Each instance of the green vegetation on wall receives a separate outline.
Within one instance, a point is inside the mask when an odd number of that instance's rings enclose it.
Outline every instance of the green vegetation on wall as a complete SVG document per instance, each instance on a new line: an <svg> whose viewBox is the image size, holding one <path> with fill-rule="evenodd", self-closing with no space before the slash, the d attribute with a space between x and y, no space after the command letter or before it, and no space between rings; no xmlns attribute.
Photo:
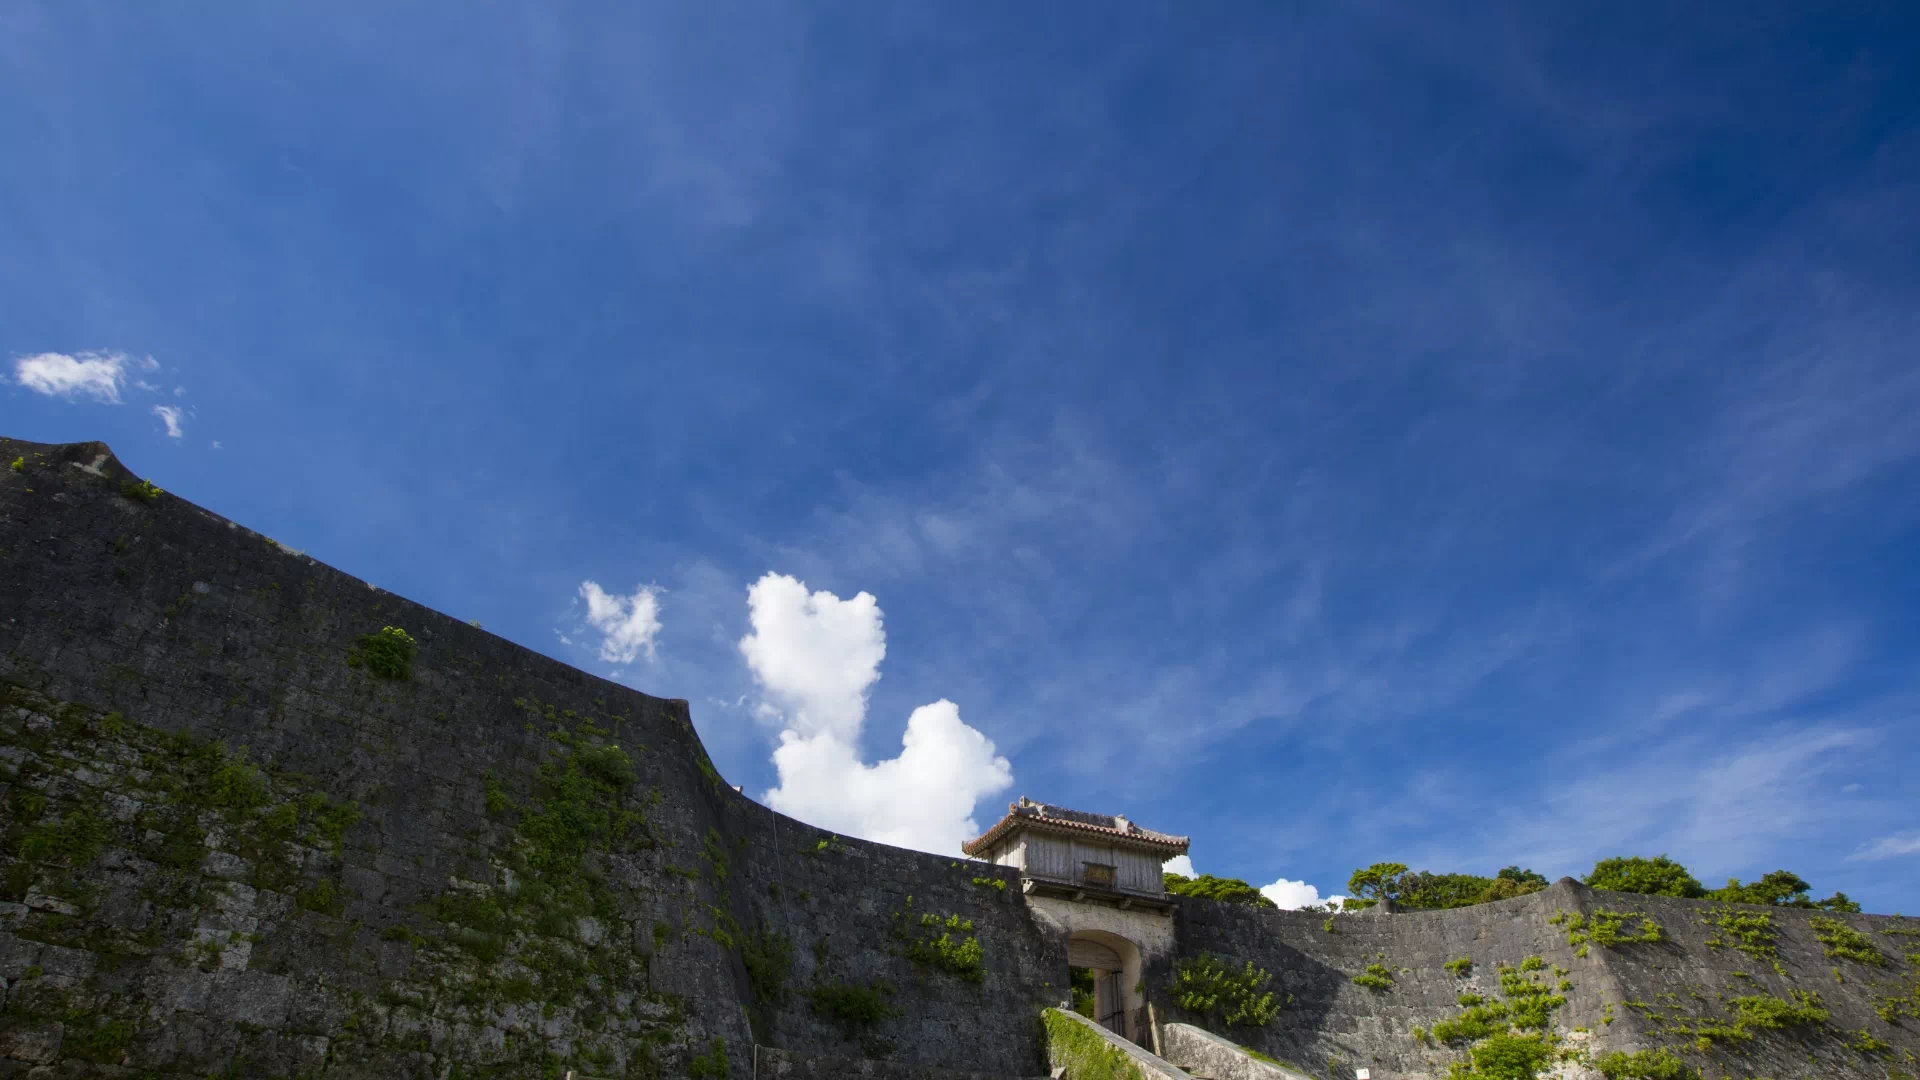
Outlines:
<svg viewBox="0 0 1920 1080"><path fill-rule="evenodd" d="M1202 953L1179 961L1175 966L1170 993L1176 1005L1209 1021L1229 1026L1260 1027L1268 1023L1279 1010L1280 1005L1274 994L1266 989L1272 978L1271 974L1247 961L1237 967L1227 959L1210 953Z"/></svg>
<svg viewBox="0 0 1920 1080"><path fill-rule="evenodd" d="M1770 912L1748 910L1727 906L1708 909L1701 921L1714 929L1704 943L1711 949L1732 948L1754 958L1768 960L1777 971L1784 971L1777 958L1777 930Z"/></svg>
<svg viewBox="0 0 1920 1080"><path fill-rule="evenodd" d="M955 913L943 917L930 913L914 914L912 897L908 897L902 910L894 913L892 935L902 946L906 958L918 968L940 972L970 983L982 983L984 976L984 950L974 932L973 923Z"/></svg>
<svg viewBox="0 0 1920 1080"><path fill-rule="evenodd" d="M1810 919L1810 926L1827 957L1847 960L1876 967L1887 966L1887 958L1875 946L1870 938L1840 920L1823 916L1816 916Z"/></svg>
<svg viewBox="0 0 1920 1080"><path fill-rule="evenodd" d="M1392 972L1383 964L1376 962L1369 964L1361 974L1353 976L1351 981L1356 984L1377 991L1391 990L1393 984Z"/></svg>
<svg viewBox="0 0 1920 1080"><path fill-rule="evenodd" d="M122 481L119 490L120 494L129 499L149 505L156 503L165 492L148 480L130 480Z"/></svg>
<svg viewBox="0 0 1920 1080"><path fill-rule="evenodd" d="M1559 911L1547 920L1549 924L1561 926L1566 932L1568 944L1574 947L1574 955L1581 957L1588 955L1588 942L1607 948L1636 943L1653 943L1661 941L1664 933L1658 923L1644 913L1618 911L1602 908L1589 915Z"/></svg>
<svg viewBox="0 0 1920 1080"><path fill-rule="evenodd" d="M1724 1017L1695 1014L1673 994L1663 994L1660 1003L1629 1001L1627 1005L1642 1013L1656 1032L1689 1040L1697 1051L1705 1053L1722 1044L1744 1042L1752 1039L1756 1031L1775 1030L1824 1023L1829 1014L1818 993L1796 990L1787 998L1764 994L1734 997L1725 1002L1727 1013Z"/></svg>
<svg viewBox="0 0 1920 1080"><path fill-rule="evenodd" d="M1565 1002L1565 997L1546 981L1544 961L1533 955L1517 966L1500 965L1497 970L1502 1000L1491 1000L1477 993L1461 993L1457 999L1461 1012L1434 1025L1429 1031L1415 1030L1415 1037L1464 1051L1467 1059L1450 1063L1448 1080L1530 1080L1554 1059L1565 1054L1553 1026L1553 1015Z"/></svg>
<svg viewBox="0 0 1920 1080"><path fill-rule="evenodd" d="M1602 1056L1593 1062L1594 1067L1608 1080L1700 1080L1700 1072L1666 1049L1657 1048L1632 1052L1614 1051Z"/></svg>
<svg viewBox="0 0 1920 1080"><path fill-rule="evenodd" d="M348 650L347 662L350 667L363 667L378 678L398 681L410 678L417 647L416 641L401 628L386 626L379 631L361 636Z"/></svg>
<svg viewBox="0 0 1920 1080"><path fill-rule="evenodd" d="M884 1021L902 1015L902 1011L891 1003L896 990L884 981L868 984L824 983L813 986L808 993L809 1003L815 1015L835 1025L847 1038L859 1038Z"/></svg>

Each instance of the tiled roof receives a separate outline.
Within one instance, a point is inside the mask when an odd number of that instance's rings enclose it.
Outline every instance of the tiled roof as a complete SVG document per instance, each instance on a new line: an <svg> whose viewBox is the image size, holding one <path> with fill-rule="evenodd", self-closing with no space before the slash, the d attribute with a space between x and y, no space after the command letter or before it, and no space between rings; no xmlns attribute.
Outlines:
<svg viewBox="0 0 1920 1080"><path fill-rule="evenodd" d="M972 856L983 855L1011 832L1024 828L1106 839L1117 845L1144 849L1170 857L1186 853L1190 838L1149 830L1131 822L1123 816L1095 814L1037 802L1023 796L1017 802L1009 804L1008 814L979 837L962 845L963 851Z"/></svg>

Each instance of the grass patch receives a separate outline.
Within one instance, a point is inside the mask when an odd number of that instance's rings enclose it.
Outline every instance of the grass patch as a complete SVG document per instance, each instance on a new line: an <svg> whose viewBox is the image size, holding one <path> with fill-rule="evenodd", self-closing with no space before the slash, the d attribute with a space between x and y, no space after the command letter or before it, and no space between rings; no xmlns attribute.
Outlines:
<svg viewBox="0 0 1920 1080"><path fill-rule="evenodd" d="M1150 1080L1131 1058L1085 1025L1058 1010L1049 1009L1042 1015L1048 1038L1049 1063L1056 1068L1064 1067L1066 1075L1078 1080Z"/></svg>

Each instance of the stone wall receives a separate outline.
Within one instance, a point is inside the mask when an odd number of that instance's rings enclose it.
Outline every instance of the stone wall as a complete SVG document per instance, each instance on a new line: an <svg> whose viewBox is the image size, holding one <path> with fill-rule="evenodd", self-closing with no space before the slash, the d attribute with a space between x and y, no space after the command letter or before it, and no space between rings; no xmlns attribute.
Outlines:
<svg viewBox="0 0 1920 1080"><path fill-rule="evenodd" d="M0 518L0 1076L435 1077L748 1077L756 1045L781 1048L790 1071L827 1059L885 1061L873 1075L929 1075L941 1069L1014 1077L1044 1072L1047 1050L1039 1013L1067 996L1065 924L1030 911L1011 870L836 837L780 816L734 792L713 770L681 701L653 698L591 676L354 579L171 495L145 496L100 443L55 447L1 441ZM1411 1034L1457 1014L1463 990L1500 998L1504 963L1562 998L1550 1021L1571 1048L1687 1047L1743 996L1818 993L1828 1019L1686 1052L1713 1075L1913 1077L1920 1006L1911 920L1847 917L1879 963L1831 956L1808 912L1767 911L1774 940L1765 956L1728 947L1714 905L1593 893L1565 880L1542 894L1453 912L1325 917L1184 900L1146 936L1148 993L1160 1017L1182 1020L1168 989L1175 959L1213 952L1269 970L1285 1007L1263 1030L1220 1033L1319 1076L1438 1077L1466 1053ZM1563 912L1587 919L1605 908L1641 911L1663 927L1662 941L1577 948ZM418 644L406 678L381 678L367 636L402 627ZM1392 978L1381 990L1353 983L1372 963Z"/></svg>
<svg viewBox="0 0 1920 1080"><path fill-rule="evenodd" d="M1272 986L1285 1002L1277 1018L1261 1030L1220 1028L1223 1035L1320 1076L1348 1077L1360 1066L1380 1080L1444 1076L1452 1062L1467 1060L1465 1044L1450 1047L1414 1034L1461 1014L1460 993L1503 1001L1502 964L1517 978L1543 985L1564 1002L1551 1010L1551 1027L1568 1047L1596 1059L1610 1052L1666 1048L1708 1075L1824 1078L1920 1076L1914 1016L1920 1015L1920 920L1854 915L1836 919L1873 941L1882 964L1828 957L1811 924L1822 913L1599 892L1566 878L1538 894L1445 912L1363 913L1338 917L1183 900L1177 914L1181 955L1209 952L1253 963L1275 975ZM1751 1029L1749 1038L1714 1038L1706 1051L1695 1048L1692 1028L1732 1023L1735 998L1764 995L1792 1002L1797 991L1817 994L1828 1020L1781 1029ZM1753 954L1708 939L1733 940L1722 925L1728 911L1767 919L1776 938L1771 953ZM1642 914L1658 925L1660 941L1601 945L1579 937L1598 912L1619 912L1623 934L1643 934ZM1377 963L1391 983L1376 989L1353 982ZM1164 993L1159 1007L1180 1015ZM1464 958L1471 965L1451 970L1445 965Z"/></svg>
<svg viewBox="0 0 1920 1080"><path fill-rule="evenodd" d="M0 967L9 1022L0 1075L63 1060L75 1070L125 1065L158 1075L535 1076L567 1066L603 1076L747 1076L754 1042L1032 1076L1044 1059L1036 1012L1064 994L1064 946L1035 929L1012 889L973 882L1001 871L831 836L769 812L723 784L692 731L686 703L650 697L583 673L329 568L169 494L147 501L121 491L131 476L99 443L57 447L0 440L0 507L0 680L8 696L0 736L9 758L0 775ZM923 915L938 916L954 942L978 941L980 979L907 959ZM392 680L350 663L362 636L400 626L419 643L409 678ZM881 1011L852 1019L814 1006L817 987L865 992ZM258 794L224 792L235 774ZM17 855L30 835L40 858ZM84 850L57 850L71 832Z"/></svg>

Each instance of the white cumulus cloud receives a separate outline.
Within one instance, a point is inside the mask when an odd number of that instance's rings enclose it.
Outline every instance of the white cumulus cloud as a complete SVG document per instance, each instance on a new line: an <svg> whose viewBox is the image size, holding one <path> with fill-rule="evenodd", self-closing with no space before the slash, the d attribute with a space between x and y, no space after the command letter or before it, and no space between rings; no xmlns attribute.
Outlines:
<svg viewBox="0 0 1920 1080"><path fill-rule="evenodd" d="M579 586L579 595L588 603L587 622L603 636L597 653L602 660L621 665L632 663L643 651L651 661L655 654L655 640L661 628L657 587L641 586L630 597L608 594L600 585L588 579Z"/></svg>
<svg viewBox="0 0 1920 1080"><path fill-rule="evenodd" d="M108 404L120 404L120 389L126 382L130 359L121 353L82 352L77 354L45 353L19 358L15 360L15 379L22 385L39 393L69 399L88 398Z"/></svg>
<svg viewBox="0 0 1920 1080"><path fill-rule="evenodd" d="M1163 865L1163 872L1178 874L1190 878L1199 876L1188 855L1181 855L1166 861Z"/></svg>
<svg viewBox="0 0 1920 1080"><path fill-rule="evenodd" d="M817 826L888 844L944 853L957 853L960 843L980 832L972 810L979 799L1007 789L1012 783L1011 765L982 733L963 722L956 704L944 699L915 709L908 720L899 755L870 765L861 762L856 748L828 730L806 737L793 730L783 731L773 758L781 782L765 796L766 805Z"/></svg>
<svg viewBox="0 0 1920 1080"><path fill-rule="evenodd" d="M848 742L856 742L865 716L868 690L879 678L879 665L885 654L883 614L872 595L862 591L846 601L825 590L809 594L805 585L791 576L768 573L748 589L748 603L752 631L738 645L750 669L772 698L762 715L781 715L792 729L807 736L830 731Z"/></svg>
<svg viewBox="0 0 1920 1080"><path fill-rule="evenodd" d="M754 714L784 724L773 760L780 781L764 795L767 805L820 827L874 841L941 853L957 853L960 843L980 831L972 812L978 800L1012 786L1011 766L984 734L963 722L958 706L945 699L914 709L907 722L898 756L871 764L861 761L860 736L866 718L868 689L877 681L885 649L883 616L874 597L862 591L846 601L827 591L811 592L792 576L767 573L748 590L751 632L739 641L740 652L766 695Z"/></svg>
<svg viewBox="0 0 1920 1080"><path fill-rule="evenodd" d="M1340 895L1321 897L1317 888L1309 883L1282 878L1258 890L1264 896L1284 910L1293 910L1318 906L1329 903L1338 905L1348 898Z"/></svg>
<svg viewBox="0 0 1920 1080"><path fill-rule="evenodd" d="M177 439L183 436L182 420L184 411L176 407L163 405L154 405L151 413L160 417L164 422L169 436Z"/></svg>

